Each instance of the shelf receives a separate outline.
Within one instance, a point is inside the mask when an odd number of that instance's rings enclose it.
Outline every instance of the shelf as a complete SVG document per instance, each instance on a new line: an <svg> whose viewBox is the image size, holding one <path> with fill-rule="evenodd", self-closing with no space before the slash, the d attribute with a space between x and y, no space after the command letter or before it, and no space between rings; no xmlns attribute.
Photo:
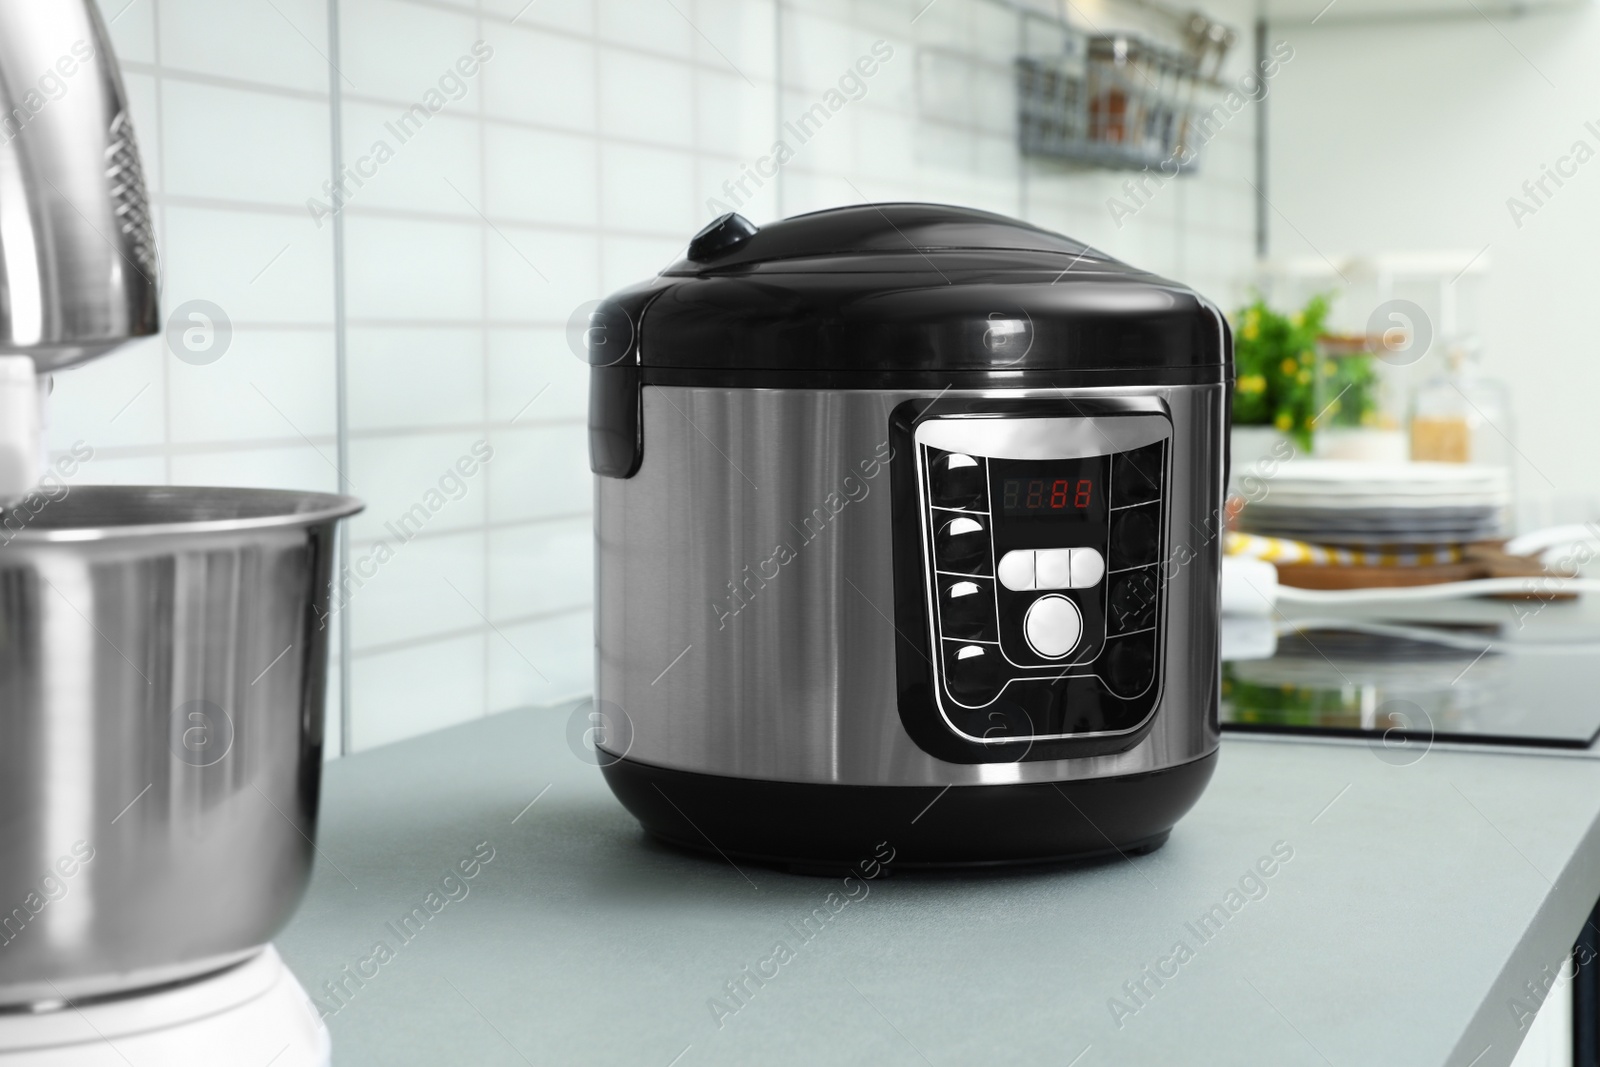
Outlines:
<svg viewBox="0 0 1600 1067"><path fill-rule="evenodd" d="M1576 10L1592 0L1336 0L1330 5L1328 0L1264 0L1263 11L1266 21L1276 24L1304 25L1314 23L1318 25L1356 24L1420 18L1462 18L1511 17L1547 11Z"/></svg>

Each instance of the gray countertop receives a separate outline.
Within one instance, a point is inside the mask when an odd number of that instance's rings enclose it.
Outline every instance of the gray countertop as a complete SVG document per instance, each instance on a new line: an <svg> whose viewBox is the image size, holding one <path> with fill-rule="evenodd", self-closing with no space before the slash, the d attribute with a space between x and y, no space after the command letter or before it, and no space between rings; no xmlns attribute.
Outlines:
<svg viewBox="0 0 1600 1067"><path fill-rule="evenodd" d="M1362 743L1300 743L1227 737L1212 786L1160 851L1086 867L948 874L904 873L862 884L792 874L673 851L650 842L566 741L567 709L512 712L331 763L326 770L319 858L310 894L277 945L309 991L327 1006L337 1065L605 1063L658 1067L710 1064L932 1063L1387 1065L1508 1064L1520 1038L1511 1001L1560 962L1600 894L1600 762L1581 756L1434 749L1412 765L1396 766ZM778 972L738 1003L725 987L759 966ZM1138 1001L1124 990L1148 968L1170 974ZM1205 940L1194 929L1206 911L1236 907ZM1257 882L1246 877L1275 851L1293 856ZM404 943L394 928L415 907L427 918ZM346 983L342 1007L325 992L330 979ZM494 857L477 868L469 861L482 841ZM445 880L466 859L474 878ZM781 941L792 951L768 965Z"/></svg>

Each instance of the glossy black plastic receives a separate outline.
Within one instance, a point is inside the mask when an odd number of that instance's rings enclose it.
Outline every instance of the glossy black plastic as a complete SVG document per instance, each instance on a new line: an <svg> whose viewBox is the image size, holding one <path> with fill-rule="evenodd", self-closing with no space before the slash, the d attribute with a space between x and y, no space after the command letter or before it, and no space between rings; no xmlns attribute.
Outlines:
<svg viewBox="0 0 1600 1067"><path fill-rule="evenodd" d="M687 257L653 279L603 300L596 314L625 319L632 345L591 374L591 464L596 473L625 478L638 468L644 447L637 393L644 384L723 388L964 389L1207 384L1231 378L1227 323L1217 308L1188 288L1117 262L1069 238L1000 215L947 205L894 203L859 205L808 214L756 228L737 215L723 216L696 236Z"/></svg>
<svg viewBox="0 0 1600 1067"><path fill-rule="evenodd" d="M957 763L1007 763L1107 755L1131 749L1149 734L1161 696L1156 660L1161 638L1160 601L1127 603L1130 611L1149 612L1151 630L1135 635L1129 626L1108 633L1104 680L1082 676L1041 678L1014 685L995 701L1003 678L996 645L962 645L959 634L934 649L927 619L927 590L918 513L916 424L929 416L973 413L1025 415L1058 412L1062 401L945 398L903 402L890 415L890 434L896 460L891 466L891 491L895 518L894 547L897 701L901 723L919 748L940 759ZM1023 622L1020 610L1031 598L1000 588L1000 629L1016 632ZM971 568L972 577L936 578L936 595L944 596L949 582L969 580L994 591L987 555ZM949 690L959 704L946 703L947 725L935 697L933 656L942 656ZM1115 417L1119 409L1113 403L1080 397L1069 402L1074 414ZM1107 631L1099 599L1080 595L1088 633ZM939 561L940 570L967 571L966 565L945 555ZM1029 736L1057 734L1083 735L1028 741ZM940 534L935 530L934 552L940 555ZM1155 471L1156 493L1162 478L1158 461ZM989 743L979 743L967 737L986 737Z"/></svg>
<svg viewBox="0 0 1600 1067"><path fill-rule="evenodd" d="M743 216L731 212L718 217L696 234L688 246L687 259L693 262L704 262L728 255L758 233L758 229Z"/></svg>
<svg viewBox="0 0 1600 1067"><path fill-rule="evenodd" d="M629 478L636 472L642 460L640 369L636 366L592 367L588 417L591 469L597 474L619 478Z"/></svg>
<svg viewBox="0 0 1600 1067"><path fill-rule="evenodd" d="M931 203L895 202L846 206L804 214L764 226L737 245L714 257L693 256L671 266L665 274L690 275L792 260L842 256L857 257L915 251L931 253L980 250L1039 253L1104 261L1106 257L1077 241L1000 214ZM727 214L707 227L709 231L733 219L745 222L740 216Z"/></svg>
<svg viewBox="0 0 1600 1067"><path fill-rule="evenodd" d="M602 765L607 784L648 833L666 842L721 858L744 858L786 866L803 873L841 873L890 847L895 867L957 867L1081 860L1131 855L1152 850L1165 842L1173 825L1195 804L1215 770L1216 754L1198 760L1139 774L1059 782L949 787L816 784L734 778L673 770L622 759Z"/></svg>
<svg viewBox="0 0 1600 1067"><path fill-rule="evenodd" d="M695 238L691 257L605 303L632 316L638 343L633 357L643 367L720 371L947 372L1116 371L1222 367L1227 363L1224 320L1216 308L1188 288L1107 258L1066 237L993 213L932 204L877 204L839 208L796 217L753 231L740 216L722 217Z"/></svg>
<svg viewBox="0 0 1600 1067"><path fill-rule="evenodd" d="M642 366L755 373L765 371L1111 371L1221 368L1224 362L1221 314L1191 290L1107 261L1031 255L1029 265L992 263L995 253L906 251L866 259L835 256L814 260L786 260L694 275L662 276L660 292L642 322Z"/></svg>

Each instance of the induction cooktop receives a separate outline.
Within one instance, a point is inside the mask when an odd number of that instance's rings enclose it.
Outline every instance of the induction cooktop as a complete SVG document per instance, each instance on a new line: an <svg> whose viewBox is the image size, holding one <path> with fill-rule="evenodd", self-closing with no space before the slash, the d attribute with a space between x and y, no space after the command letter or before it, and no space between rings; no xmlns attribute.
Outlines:
<svg viewBox="0 0 1600 1067"><path fill-rule="evenodd" d="M1475 623L1330 621L1276 625L1265 640L1230 641L1225 622L1220 723L1226 731L1376 738L1398 747L1415 740L1587 749L1600 734L1600 641L1551 642L1526 639L1509 626Z"/></svg>

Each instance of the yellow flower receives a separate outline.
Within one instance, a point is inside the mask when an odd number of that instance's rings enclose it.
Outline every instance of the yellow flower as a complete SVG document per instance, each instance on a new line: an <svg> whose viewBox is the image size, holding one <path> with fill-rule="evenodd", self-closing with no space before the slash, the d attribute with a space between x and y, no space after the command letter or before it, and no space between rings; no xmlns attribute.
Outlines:
<svg viewBox="0 0 1600 1067"><path fill-rule="evenodd" d="M1322 372L1324 376L1329 377L1333 376L1336 372L1336 368L1332 360L1326 360L1322 366Z"/></svg>
<svg viewBox="0 0 1600 1067"><path fill-rule="evenodd" d="M1297 367L1295 360L1291 358L1285 358L1280 367L1281 372L1286 376L1290 376L1296 373Z"/></svg>
<svg viewBox="0 0 1600 1067"><path fill-rule="evenodd" d="M1301 384L1308 384L1312 379L1311 371L1303 369L1297 374L1297 381Z"/></svg>
<svg viewBox="0 0 1600 1067"><path fill-rule="evenodd" d="M1257 394L1265 391L1266 385L1265 378L1258 374L1243 375L1238 379L1237 388L1240 392L1248 394Z"/></svg>
<svg viewBox="0 0 1600 1067"><path fill-rule="evenodd" d="M1303 326L1304 322L1304 316L1302 312L1295 312L1290 317L1291 322L1296 328Z"/></svg>
<svg viewBox="0 0 1600 1067"><path fill-rule="evenodd" d="M1278 430L1286 432L1292 427L1293 423L1292 415L1288 412L1281 412L1274 418L1274 425Z"/></svg>
<svg viewBox="0 0 1600 1067"><path fill-rule="evenodd" d="M1256 340L1259 335L1259 328L1256 322L1247 319L1247 320L1241 332L1243 339L1250 341Z"/></svg>

